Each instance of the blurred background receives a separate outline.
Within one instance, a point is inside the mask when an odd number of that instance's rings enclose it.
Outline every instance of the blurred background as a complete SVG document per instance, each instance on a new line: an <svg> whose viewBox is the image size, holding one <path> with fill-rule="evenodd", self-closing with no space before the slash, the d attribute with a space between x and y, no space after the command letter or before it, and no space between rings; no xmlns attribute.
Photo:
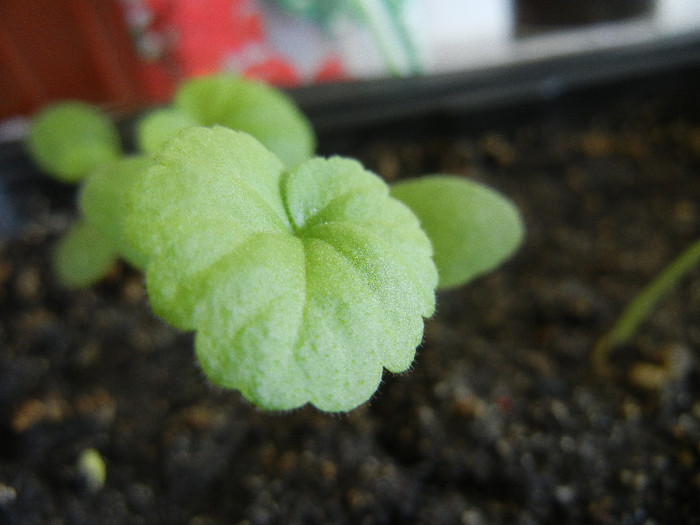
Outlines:
<svg viewBox="0 0 700 525"><path fill-rule="evenodd" d="M402 101L401 110L424 107L428 98L434 104L471 86L486 72L493 74L485 91L511 96L522 95L522 89L535 90L539 95L555 93L569 84L697 60L697 43L700 38L700 0L581 0L573 3L554 0L222 0L3 0L0 4L0 114L6 135L15 117L28 115L49 101L70 98L91 101L123 115L167 100L181 79L226 69L298 90L298 98L308 106L320 105L322 111L346 101L353 112L380 93L391 91L394 105ZM399 78L404 82L387 84L382 80ZM308 93L311 85L326 88ZM535 69L543 64L550 64L547 70ZM529 72L529 78L518 79L523 72ZM597 57L586 63L581 57ZM504 78L497 72L510 71ZM405 96L396 98L396 89Z"/></svg>

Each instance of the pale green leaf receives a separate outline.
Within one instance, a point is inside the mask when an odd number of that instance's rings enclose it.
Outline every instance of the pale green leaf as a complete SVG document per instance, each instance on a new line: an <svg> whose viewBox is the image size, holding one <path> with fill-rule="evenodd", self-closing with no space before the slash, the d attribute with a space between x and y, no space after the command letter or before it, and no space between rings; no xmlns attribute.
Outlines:
<svg viewBox="0 0 700 525"><path fill-rule="evenodd" d="M524 238L524 226L519 211L508 198L493 189L462 177L443 175L432 175L397 183L391 186L391 195L403 202L417 215L433 246L435 263L439 274L439 288L449 288L462 285L474 278L495 268L513 254Z"/></svg>
<svg viewBox="0 0 700 525"><path fill-rule="evenodd" d="M172 138L179 131L188 127L195 126L199 124L192 116L176 108L169 107L154 110L143 117L138 124L137 129L137 141L140 150L146 153L154 153L158 151L168 139Z"/></svg>
<svg viewBox="0 0 700 525"><path fill-rule="evenodd" d="M147 254L151 263L147 268L147 284L155 311L168 321L182 329L192 329L191 316L200 294L196 282L200 273L253 233L268 231L288 231L288 222L286 213L279 196L279 182L282 172L282 163L250 135L221 127L201 128L183 130L161 150L145 177L137 182L129 193L129 214L126 220L125 239L133 249Z"/></svg>
<svg viewBox="0 0 700 525"><path fill-rule="evenodd" d="M219 385L240 390L245 397L268 409L291 409L305 404L309 399L306 374L297 361L295 346L299 335L305 299L305 260L302 243L292 235L263 233L255 236L212 265L208 276L202 283L206 297L199 306L197 313L197 327L196 350L201 366L211 381Z"/></svg>
<svg viewBox="0 0 700 525"><path fill-rule="evenodd" d="M104 277L117 260L117 255L112 244L99 232L90 225L81 221L74 223L66 234L59 240L54 253L53 261L54 271L59 282L63 285L70 288L84 288L90 286Z"/></svg>
<svg viewBox="0 0 700 525"><path fill-rule="evenodd" d="M239 390L247 399L266 409L289 409L309 403L328 411L347 411L369 399L378 386L384 368L397 372L408 369L423 334L423 317L433 314L437 273L431 258L431 244L409 208L391 198L385 183L354 161L339 158L309 160L284 173L278 160L247 135L222 128L191 128L180 133L158 156L154 165L131 191L127 235L135 245L151 254L146 274L148 295L156 312L180 328L196 330L196 351L203 370L214 383Z"/></svg>
<svg viewBox="0 0 700 525"><path fill-rule="evenodd" d="M89 223L113 246L114 250L138 268L144 268L147 258L146 254L134 250L124 242L123 237L124 221L127 215L126 195L130 188L143 176L150 163L150 158L143 156L121 157L93 171L85 180L81 188L78 201L85 220Z"/></svg>
<svg viewBox="0 0 700 525"><path fill-rule="evenodd" d="M177 109L189 115L200 124L206 126L219 125L248 133L257 139L280 158L288 166L294 165L312 156L315 148L315 137L310 123L289 97L281 91L262 82L244 78L231 74L221 73L215 75L199 77L188 80L182 85L176 94L174 104Z"/></svg>
<svg viewBox="0 0 700 525"><path fill-rule="evenodd" d="M33 120L28 139L28 148L32 157L44 172L64 182L77 182L96 168L118 157L121 153L121 145L117 129L109 118L92 105L80 102L64 102L45 107Z"/></svg>

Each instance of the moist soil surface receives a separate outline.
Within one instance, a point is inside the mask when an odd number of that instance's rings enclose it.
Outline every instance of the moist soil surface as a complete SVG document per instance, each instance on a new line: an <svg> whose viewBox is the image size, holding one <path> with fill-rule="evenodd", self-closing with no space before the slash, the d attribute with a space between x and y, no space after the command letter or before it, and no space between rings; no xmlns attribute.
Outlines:
<svg viewBox="0 0 700 525"><path fill-rule="evenodd" d="M700 271L694 270L663 301L629 344L614 350L604 371L591 363L592 349L634 295L700 234L700 79L695 71L671 78L630 84L477 115L444 115L321 136L321 153L350 155L389 180L438 172L455 173L487 183L511 197L521 209L528 229L525 245L505 265L465 287L439 293L437 314L426 322L425 337L410 372L386 376L372 401L346 415L329 415L308 407L286 413L266 413L249 405L236 393L209 385L195 362L192 335L175 331L154 316L148 308L140 273L119 264L102 283L87 290L69 291L56 284L51 271L51 249L74 217L72 190L40 178L18 148L4 149L4 225L0 251L0 524L536 524L545 523L656 524L700 523ZM102 483L99 465L91 451L96 451L107 472Z"/></svg>

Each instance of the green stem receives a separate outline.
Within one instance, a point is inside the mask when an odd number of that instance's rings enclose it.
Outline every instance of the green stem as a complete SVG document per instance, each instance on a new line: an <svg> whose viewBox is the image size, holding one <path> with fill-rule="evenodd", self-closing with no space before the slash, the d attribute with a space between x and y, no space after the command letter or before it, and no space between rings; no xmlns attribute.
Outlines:
<svg viewBox="0 0 700 525"><path fill-rule="evenodd" d="M595 366L599 372L607 373L607 362L610 351L613 347L628 342L661 299L700 261L700 238L682 253L640 292L624 311L612 329L599 340L594 349L592 357Z"/></svg>

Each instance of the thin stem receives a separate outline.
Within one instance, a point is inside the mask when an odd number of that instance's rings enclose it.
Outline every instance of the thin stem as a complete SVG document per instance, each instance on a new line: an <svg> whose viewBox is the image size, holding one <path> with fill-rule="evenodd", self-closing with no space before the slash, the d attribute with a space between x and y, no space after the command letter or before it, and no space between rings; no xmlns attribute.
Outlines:
<svg viewBox="0 0 700 525"><path fill-rule="evenodd" d="M700 262L700 238L683 252L643 289L626 308L612 329L599 340L594 349L592 356L593 362L598 371L604 374L608 373L608 356L613 347L626 343L631 339L659 301L695 266Z"/></svg>

